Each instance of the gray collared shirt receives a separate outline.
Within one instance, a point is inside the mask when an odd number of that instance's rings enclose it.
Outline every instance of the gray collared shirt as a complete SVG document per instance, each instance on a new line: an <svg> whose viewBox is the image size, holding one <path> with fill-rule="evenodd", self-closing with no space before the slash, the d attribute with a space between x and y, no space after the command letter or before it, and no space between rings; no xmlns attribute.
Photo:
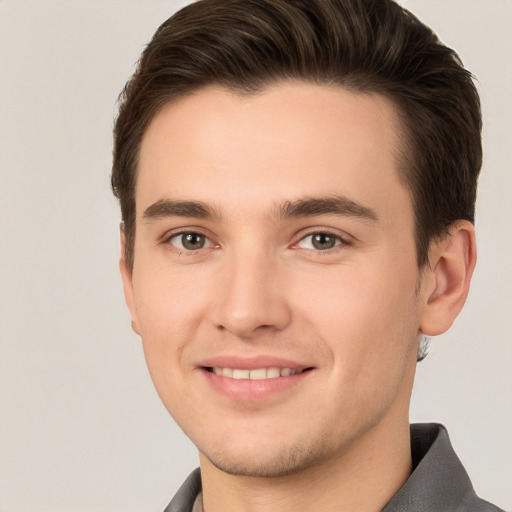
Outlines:
<svg viewBox="0 0 512 512"><path fill-rule="evenodd" d="M467 474L451 445L447 431L441 424L412 424L411 429L411 445L414 470L407 481L384 508L382 512L505 512L497 507L477 497ZM196 499L201 491L201 476L198 468L186 480L164 512L194 512L194 503L199 504Z"/></svg>

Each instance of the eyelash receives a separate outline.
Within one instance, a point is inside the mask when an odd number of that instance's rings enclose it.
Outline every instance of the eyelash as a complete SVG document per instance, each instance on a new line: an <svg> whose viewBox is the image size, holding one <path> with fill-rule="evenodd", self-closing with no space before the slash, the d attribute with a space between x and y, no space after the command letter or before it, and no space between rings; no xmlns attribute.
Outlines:
<svg viewBox="0 0 512 512"><path fill-rule="evenodd" d="M185 253L192 253L197 252L201 249L206 248L215 247L216 245L207 235L198 230L184 230L175 232L168 234L164 237L163 242L174 247L180 254ZM185 247L181 248L175 246L171 243L173 239L178 239L181 237L182 241L186 235L192 235L202 237L204 238L205 242L209 246L205 247L201 247L198 249L186 249Z"/></svg>
<svg viewBox="0 0 512 512"><path fill-rule="evenodd" d="M320 254L321 253L329 253L333 251L338 250L342 247L350 246L351 242L346 238L338 234L325 230L321 230L311 231L307 234L301 237L299 241L293 245L293 248L300 248L299 244L309 238L311 238L311 245L315 244L312 237L321 236L334 239L335 245L331 247L325 249L311 248L302 248L305 250Z"/></svg>
<svg viewBox="0 0 512 512"><path fill-rule="evenodd" d="M329 231L318 229L305 234L296 242L292 245L292 249L301 249L319 254L322 253L329 253L338 249L344 246L346 247L352 245L351 241L344 237ZM167 234L163 239L163 243L170 245L181 254L183 253L188 254L195 253L202 249L219 247L207 235L198 230L183 230ZM187 235L191 235L203 237L207 246L200 247L196 249L189 249L177 247L171 243L173 239L178 239ZM299 244L309 238L315 237L316 236L321 236L334 239L335 243L334 247L329 247L325 249L311 248L301 248ZM314 241L311 241L311 245L313 245Z"/></svg>

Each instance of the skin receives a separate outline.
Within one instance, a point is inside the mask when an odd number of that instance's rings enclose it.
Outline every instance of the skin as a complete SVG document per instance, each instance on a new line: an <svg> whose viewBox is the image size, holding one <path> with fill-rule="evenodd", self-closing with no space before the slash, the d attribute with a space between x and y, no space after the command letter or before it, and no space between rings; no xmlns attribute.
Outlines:
<svg viewBox="0 0 512 512"><path fill-rule="evenodd" d="M473 226L465 221L452 226L452 235L432 245L427 268L417 269L410 193L398 179L398 123L393 104L380 95L358 94L338 88L291 82L268 88L258 95L243 96L217 87L209 87L162 108L150 124L142 142L136 192L137 220L133 270L121 256L121 270L133 327L142 339L146 360L157 391L172 416L199 449L205 511L255 510L380 510L406 480L411 470L408 411L420 336L444 333L463 306L476 257ZM308 369L280 388L237 387L205 370L211 361L252 361L263 356ZM312 210L311 200L335 198L339 201L327 208ZM309 200L301 215L289 206ZM184 248L183 232L191 234L194 245Z"/></svg>

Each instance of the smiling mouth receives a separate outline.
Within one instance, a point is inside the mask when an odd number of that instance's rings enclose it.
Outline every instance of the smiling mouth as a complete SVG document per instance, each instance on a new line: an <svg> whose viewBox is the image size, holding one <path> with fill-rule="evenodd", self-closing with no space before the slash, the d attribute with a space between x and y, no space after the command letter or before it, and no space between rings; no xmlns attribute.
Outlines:
<svg viewBox="0 0 512 512"><path fill-rule="evenodd" d="M311 370L313 368L296 369L272 367L266 368L250 369L223 368L219 367L206 367L205 370L216 375L238 380L256 380L273 379L281 377L288 377Z"/></svg>

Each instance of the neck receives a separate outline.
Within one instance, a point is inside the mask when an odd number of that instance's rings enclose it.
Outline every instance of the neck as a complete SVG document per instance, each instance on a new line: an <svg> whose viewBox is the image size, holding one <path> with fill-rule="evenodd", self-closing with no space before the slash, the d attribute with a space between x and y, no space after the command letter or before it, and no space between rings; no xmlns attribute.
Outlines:
<svg viewBox="0 0 512 512"><path fill-rule="evenodd" d="M412 465L411 460L409 425L406 417L400 422L391 422L385 418L380 423L352 442L341 456L328 460L295 474L273 478L259 478L226 474L212 465L204 456L200 455L203 486L204 512L261 512L271 510L275 512L311 512L320 510L327 512L345 510L367 512L380 511L406 481L410 474Z"/></svg>

